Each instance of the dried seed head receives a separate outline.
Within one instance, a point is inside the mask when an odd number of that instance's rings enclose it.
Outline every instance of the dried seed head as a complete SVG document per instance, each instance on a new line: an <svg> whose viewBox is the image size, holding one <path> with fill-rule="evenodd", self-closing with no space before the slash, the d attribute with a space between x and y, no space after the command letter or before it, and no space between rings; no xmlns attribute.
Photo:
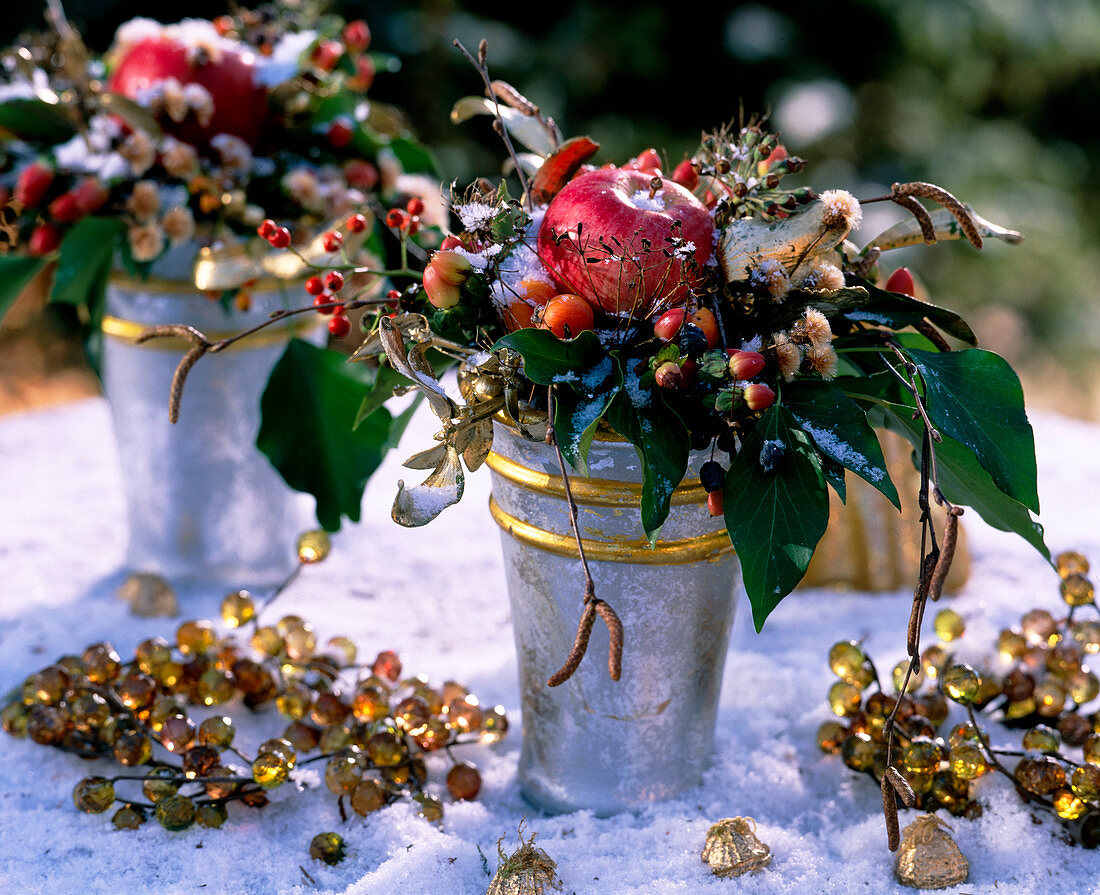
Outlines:
<svg viewBox="0 0 1100 895"><path fill-rule="evenodd" d="M821 375L823 379L831 379L836 376L838 359L837 355L830 343L820 346L814 343L807 348L807 357L813 370Z"/></svg>
<svg viewBox="0 0 1100 895"><path fill-rule="evenodd" d="M857 199L850 193L844 190L829 190L821 193L820 198L824 208L822 220L823 225L830 230L837 229L856 229L862 221L862 209Z"/></svg>
<svg viewBox="0 0 1100 895"><path fill-rule="evenodd" d="M787 333L775 333L772 338L779 371L786 381L791 381L797 373L801 365L802 359L802 347L792 342Z"/></svg>
<svg viewBox="0 0 1100 895"><path fill-rule="evenodd" d="M832 292L844 287L844 276L839 267L832 263L823 259L818 259L800 284L801 288L813 291Z"/></svg>
<svg viewBox="0 0 1100 895"><path fill-rule="evenodd" d="M752 270L750 280L753 286L765 288L774 300L782 300L790 292L791 282L782 264L771 258L767 258L760 261L759 265Z"/></svg>

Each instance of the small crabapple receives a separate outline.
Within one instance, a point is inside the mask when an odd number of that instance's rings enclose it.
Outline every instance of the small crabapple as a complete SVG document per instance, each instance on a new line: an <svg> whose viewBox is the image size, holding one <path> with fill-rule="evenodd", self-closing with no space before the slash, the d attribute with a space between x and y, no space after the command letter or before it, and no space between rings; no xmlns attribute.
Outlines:
<svg viewBox="0 0 1100 895"><path fill-rule="evenodd" d="M593 329L595 319L595 315L591 304L579 295L566 293L556 296L548 301L541 311L538 328L548 329L561 339L568 339L577 336L580 332Z"/></svg>
<svg viewBox="0 0 1100 895"><path fill-rule="evenodd" d="M342 313L337 313L329 322L328 327L330 334L336 338L343 338L349 334L351 329L351 325L348 317Z"/></svg>
<svg viewBox="0 0 1100 895"><path fill-rule="evenodd" d="M776 396L773 390L764 383L751 383L744 388L743 397L746 407L753 411L765 410L774 404Z"/></svg>
<svg viewBox="0 0 1100 895"><path fill-rule="evenodd" d="M429 301L435 307L441 309L449 309L459 303L461 291L459 286L448 282L441 277L437 269L430 264L425 270L423 276L423 285Z"/></svg>
<svg viewBox="0 0 1100 895"><path fill-rule="evenodd" d="M338 292L343 288L345 281L344 275L339 271L333 270L325 274L324 281L325 287L332 292Z"/></svg>
<svg viewBox="0 0 1100 895"><path fill-rule="evenodd" d="M342 36L347 47L352 50L360 52L365 51L371 43L371 33L368 25L362 18L347 23L343 29Z"/></svg>
<svg viewBox="0 0 1100 895"><path fill-rule="evenodd" d="M329 231L324 234L322 244L324 251L328 253L338 252L343 244L343 237L338 231Z"/></svg>
<svg viewBox="0 0 1100 895"><path fill-rule="evenodd" d="M764 369L766 362L764 357L761 353L754 351L734 350L730 352L728 366L730 374L735 380L751 380Z"/></svg>
<svg viewBox="0 0 1100 895"><path fill-rule="evenodd" d="M655 377L657 385L664 389L669 389L673 390L682 388L684 384L684 379L682 370L679 364L671 361L667 361L659 366L655 372Z"/></svg>
<svg viewBox="0 0 1100 895"><path fill-rule="evenodd" d="M430 263L442 280L453 285L460 285L468 279L473 269L471 263L465 256L453 251L439 251L433 257Z"/></svg>

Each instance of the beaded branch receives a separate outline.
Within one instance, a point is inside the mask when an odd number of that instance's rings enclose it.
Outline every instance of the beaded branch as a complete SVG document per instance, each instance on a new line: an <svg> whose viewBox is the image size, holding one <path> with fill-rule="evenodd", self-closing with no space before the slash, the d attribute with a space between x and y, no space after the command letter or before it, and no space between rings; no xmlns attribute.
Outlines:
<svg viewBox="0 0 1100 895"><path fill-rule="evenodd" d="M323 763L325 785L335 794L342 819L348 820L347 807L362 817L403 798L416 802L419 815L434 822L442 820L444 805L427 787L430 754L448 755L447 789L455 800L476 798L482 782L476 766L453 757L452 750L472 743L496 743L507 733L508 721L502 706L486 707L456 680L434 687L425 676L402 677L402 662L395 652L383 651L370 663L356 663L356 646L344 636L333 637L322 648L310 623L289 614L273 625L261 624L261 615L305 565L322 560L329 551L324 532L310 532L299 539L299 567L262 603L243 590L228 594L221 606L225 628L250 630L247 644L229 634L219 635L210 620L187 620L177 628L175 644L158 637L145 640L125 662L108 642L89 645L80 656L67 656L29 676L0 714L5 732L85 758L113 759L125 769L119 774L85 777L73 788L73 801L82 812L103 813L117 805L112 821L120 829L137 828L150 813L167 830L182 830L194 824L220 828L233 801L256 809L268 803L267 791L295 780L297 768ZM188 705L228 712L233 704L288 722L284 730L261 743L252 755L240 748L232 715L213 713L197 724ZM328 832L315 838L310 853L330 862L342 855L342 837ZM125 791L139 786L140 796Z"/></svg>

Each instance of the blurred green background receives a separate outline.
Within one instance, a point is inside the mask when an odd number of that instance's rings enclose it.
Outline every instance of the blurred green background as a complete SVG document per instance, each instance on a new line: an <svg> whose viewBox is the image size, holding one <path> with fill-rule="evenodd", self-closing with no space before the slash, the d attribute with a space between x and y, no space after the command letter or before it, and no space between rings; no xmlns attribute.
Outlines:
<svg viewBox="0 0 1100 895"><path fill-rule="evenodd" d="M946 187L992 221L1023 231L1028 239L1016 248L993 241L982 254L959 242L889 254L884 266L913 266L934 300L966 311L984 345L1005 355L1025 376L1030 403L1099 418L1100 252L1100 127L1100 4L1092 0L841 0L776 4L732 3L717 14L678 4L578 2L504 4L437 0L373 3L346 0L333 6L347 17L368 19L376 48L402 57L402 72L378 75L372 96L406 107L422 136L435 147L447 178L465 182L499 171L504 154L486 118L453 127L447 115L456 98L480 91L480 80L450 43L457 36L472 50L485 37L493 75L511 82L554 117L567 135L587 133L604 145L600 160L623 160L652 145L673 164L693 150L700 132L744 113L767 112L790 150L811 162L800 178L818 188L845 187L861 198L883 194L895 180L930 180ZM155 15L160 10L132 0L68 0L66 10L96 49L106 48L116 25L135 15ZM906 215L883 203L868 207L861 242ZM5 11L4 43L42 19L29 4ZM185 0L172 14L215 16L227 8L221 1Z"/></svg>

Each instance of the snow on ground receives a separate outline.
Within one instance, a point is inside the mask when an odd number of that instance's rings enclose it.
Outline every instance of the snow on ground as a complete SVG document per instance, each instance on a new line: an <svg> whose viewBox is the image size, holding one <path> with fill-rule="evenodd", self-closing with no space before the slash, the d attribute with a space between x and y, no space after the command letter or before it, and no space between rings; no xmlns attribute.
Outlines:
<svg viewBox="0 0 1100 895"><path fill-rule="evenodd" d="M225 828L168 833L152 821L134 833L114 831L108 816L77 813L69 795L79 777L110 769L0 734L0 891L54 895L136 892L266 895L273 893L451 893L473 895L486 891L501 835L510 850L521 818L556 862L567 893L879 893L899 892L885 846L878 787L815 750L814 731L828 717L826 649L838 638L863 637L881 669L901 659L910 595L870 596L811 590L787 599L755 636L746 604L739 607L726 668L714 763L699 788L637 814L598 819L587 812L547 817L523 802L516 782L520 721L509 613L496 531L487 513L488 474L470 476L464 501L424 529L407 532L389 521L396 478L415 479L392 457L368 489L363 523L340 534L330 561L307 570L278 603L275 616L295 611L314 623L321 638L347 633L365 654L395 647L409 672L464 679L484 702L505 704L511 715L513 735L497 747L474 747L466 754L481 767L486 782L477 803L450 804L441 830L417 818L407 803L341 823L333 796L320 784L305 793L274 789L272 803L260 812L233 805ZM126 656L145 636L173 634L176 621L134 619L115 596L126 535L117 463L105 403L94 400L6 419L0 425L0 693L60 655L107 638ZM948 818L971 865L971 879L954 891L967 893L1084 893L1100 891L1100 854L1062 844L1056 824L1035 821L1002 780L987 779L980 790L986 814L974 822ZM1052 549L1079 548L1100 562L1100 513L1094 495L1100 484L1100 428L1049 416L1036 418L1043 517ZM974 562L972 580L952 604L969 619L968 642L983 642L1035 604L1057 609L1054 575L1024 543L981 525L968 513ZM736 814L752 814L775 857L767 872L733 881L711 878L699 857L709 823ZM338 830L348 842L347 860L333 868L308 858L309 839L322 830ZM221 590L193 588L181 594L185 615L216 617ZM252 748L279 723L242 723L239 741ZM426 414L410 430L400 457L418 450L431 430ZM442 790L443 763L432 774Z"/></svg>

